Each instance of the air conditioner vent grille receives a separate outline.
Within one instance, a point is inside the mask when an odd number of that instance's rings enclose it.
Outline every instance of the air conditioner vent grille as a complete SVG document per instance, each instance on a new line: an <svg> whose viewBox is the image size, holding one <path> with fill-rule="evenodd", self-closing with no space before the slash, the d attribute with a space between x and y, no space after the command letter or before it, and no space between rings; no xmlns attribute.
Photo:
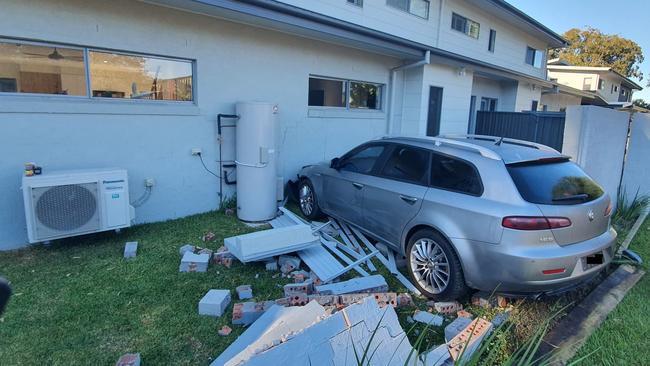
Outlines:
<svg viewBox="0 0 650 366"><path fill-rule="evenodd" d="M97 213L97 183L79 184L32 188L33 200L35 206L36 226L39 237L45 237L68 232L92 231L99 229L99 217Z"/></svg>

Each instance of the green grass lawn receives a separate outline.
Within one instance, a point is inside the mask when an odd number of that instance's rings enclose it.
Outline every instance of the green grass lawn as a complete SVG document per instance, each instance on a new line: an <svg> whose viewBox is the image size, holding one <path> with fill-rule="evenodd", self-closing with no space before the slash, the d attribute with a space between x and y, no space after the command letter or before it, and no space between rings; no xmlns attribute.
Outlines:
<svg viewBox="0 0 650 366"><path fill-rule="evenodd" d="M628 293L617 307L608 317L604 323L590 337L578 353L577 358L594 352L592 356L583 361L583 365L650 365L650 274L646 274ZM645 262L642 266L646 272L650 272L650 226L650 219L643 224L629 247L641 255Z"/></svg>

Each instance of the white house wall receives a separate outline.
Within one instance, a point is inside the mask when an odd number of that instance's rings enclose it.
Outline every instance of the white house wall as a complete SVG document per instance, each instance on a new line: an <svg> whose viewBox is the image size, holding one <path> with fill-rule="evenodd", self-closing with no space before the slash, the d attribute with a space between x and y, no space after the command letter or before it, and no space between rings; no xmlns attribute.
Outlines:
<svg viewBox="0 0 650 366"><path fill-rule="evenodd" d="M276 102L279 107L281 170L286 180L294 175L302 165L329 159L363 141L386 133L385 111L348 111L307 108L308 76L314 74L388 84L389 69L400 64L399 60L211 18L131 1L23 1L3 1L0 17L0 36L21 37L185 58L196 60L196 104L159 104L155 102L76 99L63 96L40 97L0 95L0 186L5 193L0 201L0 250L22 246L27 240L22 199L19 187L24 162L34 161L46 171L117 166L128 170L132 198L142 195L144 178L154 178L156 183L149 201L136 210L137 223L169 219L216 209L218 205L218 179L204 171L198 159L190 154L191 148L201 148L208 168L217 171L218 148L216 134L216 114L233 112L237 101L258 100ZM232 158L232 130L225 130L224 159Z"/></svg>
<svg viewBox="0 0 650 366"><path fill-rule="evenodd" d="M515 112L527 111L531 111L532 101L534 100L538 101L538 106L540 106L541 94L541 86L535 85L525 82L519 82L518 84L515 107Z"/></svg>
<svg viewBox="0 0 650 366"><path fill-rule="evenodd" d="M424 66L423 81L423 90L424 102L422 107L424 119L420 125L420 133L425 135L427 125L428 105L430 86L443 87L440 134L458 134L467 133L472 85L473 73L469 71L459 72L458 68L434 64Z"/></svg>
<svg viewBox="0 0 650 366"><path fill-rule="evenodd" d="M517 86L517 82L509 82L496 80L475 76L473 81L472 92L471 96L476 96L476 107L477 112L480 108L481 98L494 98L498 99L497 106L497 111L514 111L516 98Z"/></svg>
<svg viewBox="0 0 650 366"><path fill-rule="evenodd" d="M551 112L552 111L557 112L571 105L581 105L582 97L567 94L559 93L554 94L550 93L546 93L541 96L541 100L540 105L546 105L547 111Z"/></svg>

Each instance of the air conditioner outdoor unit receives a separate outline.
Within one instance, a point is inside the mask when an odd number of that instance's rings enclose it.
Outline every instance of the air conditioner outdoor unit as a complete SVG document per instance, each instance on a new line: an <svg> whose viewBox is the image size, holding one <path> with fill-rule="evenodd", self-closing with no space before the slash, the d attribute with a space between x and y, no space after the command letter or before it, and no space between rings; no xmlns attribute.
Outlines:
<svg viewBox="0 0 650 366"><path fill-rule="evenodd" d="M134 216L134 209L129 202L128 182L127 171L122 169L90 169L84 170L46 173L29 177L23 177L22 186L29 242L34 243L55 239L91 233L118 229L130 226Z"/></svg>

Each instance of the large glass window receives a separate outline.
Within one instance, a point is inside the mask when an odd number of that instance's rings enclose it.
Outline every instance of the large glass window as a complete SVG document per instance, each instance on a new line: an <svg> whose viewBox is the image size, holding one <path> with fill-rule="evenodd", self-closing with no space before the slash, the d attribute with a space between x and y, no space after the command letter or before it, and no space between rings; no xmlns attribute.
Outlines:
<svg viewBox="0 0 650 366"><path fill-rule="evenodd" d="M527 47L526 52L525 62L530 65L536 68L541 68L544 60L545 53L544 51L535 49L531 47Z"/></svg>
<svg viewBox="0 0 650 366"><path fill-rule="evenodd" d="M372 145L363 147L351 152L342 158L340 164L340 170L349 171L364 174L369 174L373 169L378 159L382 154L385 148L383 145Z"/></svg>
<svg viewBox="0 0 650 366"><path fill-rule="evenodd" d="M434 153L432 158L431 173L431 186L441 189L478 196L482 195L483 187L477 171L473 166L466 162L461 160L440 154Z"/></svg>
<svg viewBox="0 0 650 366"><path fill-rule="evenodd" d="M426 150L403 146L396 146L391 153L381 172L381 175L388 178L404 181L417 184L426 184L428 167L430 153Z"/></svg>
<svg viewBox="0 0 650 366"><path fill-rule="evenodd" d="M171 59L135 54L123 54L99 50L16 41L0 41L0 93L20 93L70 95L90 97L118 98L175 101L193 101L193 61Z"/></svg>
<svg viewBox="0 0 650 366"><path fill-rule="evenodd" d="M376 110L381 109L381 99L382 85L378 84L355 81L314 77L309 77L309 85L308 106L342 107L353 109L371 109Z"/></svg>
<svg viewBox="0 0 650 366"><path fill-rule="evenodd" d="M480 29L480 24L467 18L455 13L452 13L452 19L451 28L458 31L463 33L473 38L479 39Z"/></svg>
<svg viewBox="0 0 650 366"><path fill-rule="evenodd" d="M157 58L94 51L90 51L90 68L91 90L93 97L139 99L181 101L189 101L193 100L192 91L192 63L188 61L180 61Z"/></svg>
<svg viewBox="0 0 650 366"><path fill-rule="evenodd" d="M346 106L346 82L341 80L337 80L317 78L310 77L309 82L309 87L308 106L315 106L344 107Z"/></svg>
<svg viewBox="0 0 650 366"><path fill-rule="evenodd" d="M387 0L387 5L404 11L423 18L428 18L429 8L429 0Z"/></svg>
<svg viewBox="0 0 650 366"><path fill-rule="evenodd" d="M87 96L84 56L84 51L80 49L29 44L4 42L0 41L0 92L13 93L53 94L83 96Z"/></svg>

